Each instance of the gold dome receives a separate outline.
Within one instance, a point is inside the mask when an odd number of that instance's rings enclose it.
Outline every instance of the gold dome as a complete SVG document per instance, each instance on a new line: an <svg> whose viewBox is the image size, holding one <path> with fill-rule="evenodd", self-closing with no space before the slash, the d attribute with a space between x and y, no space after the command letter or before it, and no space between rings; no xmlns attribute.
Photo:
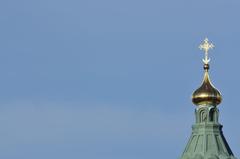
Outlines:
<svg viewBox="0 0 240 159"><path fill-rule="evenodd" d="M192 97L192 101L195 105L199 106L200 105L205 105L216 106L221 103L222 99L222 97L220 93L212 84L210 80L208 72L209 66L208 64L205 64L204 67L205 70L204 77L202 84L193 94Z"/></svg>

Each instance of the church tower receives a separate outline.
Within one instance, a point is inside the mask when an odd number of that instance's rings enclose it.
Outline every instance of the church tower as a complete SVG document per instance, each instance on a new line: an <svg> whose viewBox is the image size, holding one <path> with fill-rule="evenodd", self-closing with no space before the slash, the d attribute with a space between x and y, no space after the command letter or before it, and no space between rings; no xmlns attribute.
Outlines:
<svg viewBox="0 0 240 159"><path fill-rule="evenodd" d="M192 127L192 133L187 145L182 155L181 159L236 159L233 154L223 134L222 129L222 125L218 122L219 112L217 106L222 102L222 97L220 93L213 85L210 80L209 75L209 64L210 60L208 57L208 51L214 47L214 45L209 43L208 39L206 38L203 43L198 47L205 52L205 58L203 59L204 67L204 74L203 81L200 87L193 93L192 97L192 101L196 106L195 111L195 115L196 119L195 123Z"/></svg>

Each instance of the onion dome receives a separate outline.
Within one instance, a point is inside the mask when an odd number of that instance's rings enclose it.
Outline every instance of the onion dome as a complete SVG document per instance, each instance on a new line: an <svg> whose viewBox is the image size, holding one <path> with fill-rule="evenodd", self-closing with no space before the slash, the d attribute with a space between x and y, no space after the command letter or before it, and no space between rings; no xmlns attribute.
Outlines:
<svg viewBox="0 0 240 159"><path fill-rule="evenodd" d="M210 60L208 57L208 50L213 48L214 46L213 44L209 44L208 41L207 37L204 41L204 43L200 45L200 49L205 51L205 59L203 59L204 65L204 69L205 71L203 81L201 86L195 91L194 92L192 96L192 101L195 105L200 106L216 106L221 103L222 99L222 97L220 93L213 85L210 80L208 71L209 69L209 64Z"/></svg>
<svg viewBox="0 0 240 159"><path fill-rule="evenodd" d="M216 106L221 103L222 99L222 97L220 93L212 84L210 80L208 70L210 65L206 64L204 66L205 71L203 81L201 86L195 91L194 92L192 96L192 101L195 105L199 106L202 105L207 106L205 105Z"/></svg>

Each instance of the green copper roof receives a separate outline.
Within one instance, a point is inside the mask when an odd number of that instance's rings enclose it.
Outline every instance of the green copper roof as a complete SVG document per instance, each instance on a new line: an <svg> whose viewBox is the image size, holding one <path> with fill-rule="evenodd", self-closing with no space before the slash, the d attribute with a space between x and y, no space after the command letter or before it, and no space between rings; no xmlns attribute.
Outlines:
<svg viewBox="0 0 240 159"><path fill-rule="evenodd" d="M218 123L218 117L219 113L218 108L217 108L213 106L203 106L205 107L197 108L195 113L196 115L196 122L197 123L192 126L192 133L181 159L236 159L233 154L223 134L222 129L222 125Z"/></svg>

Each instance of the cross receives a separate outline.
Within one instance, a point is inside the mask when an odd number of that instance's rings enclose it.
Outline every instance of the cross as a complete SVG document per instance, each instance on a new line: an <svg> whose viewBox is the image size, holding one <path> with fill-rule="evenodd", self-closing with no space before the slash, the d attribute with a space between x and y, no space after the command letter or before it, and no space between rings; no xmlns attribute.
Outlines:
<svg viewBox="0 0 240 159"><path fill-rule="evenodd" d="M211 42L210 44L208 38L205 38L204 42L199 46L200 50L204 50L205 54L205 59L203 59L203 61L206 65L207 64L210 62L210 58L208 58L208 53L209 49L213 49L214 47L214 46Z"/></svg>

